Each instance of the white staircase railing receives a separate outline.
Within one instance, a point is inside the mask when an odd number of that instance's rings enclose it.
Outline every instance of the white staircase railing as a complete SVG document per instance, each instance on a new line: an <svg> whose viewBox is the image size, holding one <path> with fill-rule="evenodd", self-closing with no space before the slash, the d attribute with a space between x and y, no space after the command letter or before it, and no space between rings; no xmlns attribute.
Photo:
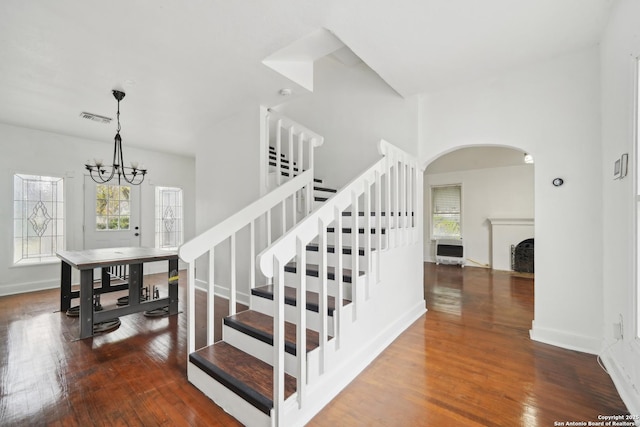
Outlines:
<svg viewBox="0 0 640 427"><path fill-rule="evenodd" d="M320 375L317 379L307 374L306 354L303 350L296 353L297 405L301 409L311 386L308 381L319 381L329 368L326 358L328 337L327 246L327 228L333 226L335 230L334 249L336 255L335 276L338 293L335 297L336 316L338 323L333 332L339 352L343 314L343 291L342 256L344 244L342 234L344 212L350 212L352 289L353 321L357 320L359 310L369 297L370 288L381 277L374 265L379 269L382 249L419 243L421 226L421 197L422 181L417 159L385 141L379 143L379 151L383 158L341 190L327 202L307 216L258 256L260 270L268 278L273 278L274 298L274 390L273 399L275 420L273 426L287 425L284 419L285 409L284 387L285 373L285 358L284 331L285 327L284 266L295 259L297 266L296 282L297 294L296 301L297 349L306 349L306 246L314 241L318 244L319 261L318 270L319 284L319 314L321 318L319 332ZM366 256L359 266L359 249L362 245ZM360 270L364 271L363 279L357 274ZM361 221L359 212L364 212Z"/></svg>
<svg viewBox="0 0 640 427"><path fill-rule="evenodd" d="M261 112L261 144L262 190L263 194L306 170L312 169L314 164L314 149L324 144L324 138L320 135L274 110L262 107ZM276 173L273 181L269 179L269 173L275 169Z"/></svg>
<svg viewBox="0 0 640 427"><path fill-rule="evenodd" d="M313 173L312 169L302 173L238 212L180 247L179 252L180 258L189 264L188 271L188 349L187 356L195 350L195 301L196 261L200 259L208 260L207 333L207 345L214 344L214 312L215 270L216 258L222 251L216 251L216 247L228 241L229 249L223 253L225 265L229 266L228 278L229 282L229 315L235 314L236 310L237 277L241 269L249 270L249 285L251 289L255 287L257 282L255 265L256 255L265 247L271 244L274 239L292 227L312 210ZM300 193L304 193L305 206L301 209L296 208ZM238 253L243 253L248 265L239 266ZM238 248L237 242L240 233L245 233L243 242L245 247ZM246 233L248 228L248 244Z"/></svg>

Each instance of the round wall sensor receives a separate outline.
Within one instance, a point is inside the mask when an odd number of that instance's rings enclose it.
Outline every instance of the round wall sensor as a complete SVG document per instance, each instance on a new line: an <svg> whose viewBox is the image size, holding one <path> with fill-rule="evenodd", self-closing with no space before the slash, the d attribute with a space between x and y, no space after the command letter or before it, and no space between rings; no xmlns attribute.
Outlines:
<svg viewBox="0 0 640 427"><path fill-rule="evenodd" d="M553 178L552 184L557 187L563 185L564 181L562 178L555 178L554 180Z"/></svg>
<svg viewBox="0 0 640 427"><path fill-rule="evenodd" d="M284 88L280 90L279 93L281 96L290 96L292 94L292 90L287 88Z"/></svg>

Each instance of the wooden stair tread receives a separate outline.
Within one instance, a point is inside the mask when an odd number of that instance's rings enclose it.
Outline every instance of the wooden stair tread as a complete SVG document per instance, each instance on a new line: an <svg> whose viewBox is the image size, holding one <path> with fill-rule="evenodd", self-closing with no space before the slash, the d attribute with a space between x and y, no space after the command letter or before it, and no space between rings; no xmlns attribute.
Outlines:
<svg viewBox="0 0 640 427"><path fill-rule="evenodd" d="M306 264L306 275L313 277L319 277L319 266L316 264ZM343 268L343 281L347 283L352 283L353 272L351 269ZM297 265L295 261L285 264L285 272L296 273L297 271ZM335 268L334 266L327 266L327 278L330 280L335 280L336 277ZM359 276L363 276L366 273L363 271L359 271Z"/></svg>
<svg viewBox="0 0 640 427"><path fill-rule="evenodd" d="M273 345L273 317L267 315L253 310L249 310L229 316L224 319L224 324L270 345ZM289 354L296 355L297 353L296 349L297 337L296 332L297 328L295 324L289 322L285 322L285 349ZM306 348L307 352L312 351L319 346L319 333L313 330L307 329L306 334Z"/></svg>
<svg viewBox="0 0 640 427"><path fill-rule="evenodd" d="M269 155L269 160L274 162L274 164L277 160L277 158L274 153ZM288 159L286 157L282 157L280 161L282 165L286 163L287 165L290 163ZM294 160L293 165L297 165L297 164Z"/></svg>
<svg viewBox="0 0 640 427"><path fill-rule="evenodd" d="M342 229L342 233L347 234L351 234L352 232L352 228L350 227L343 227ZM327 227L327 232L331 233L335 232L335 227ZM359 227L358 231L360 235L361 234L364 234L364 227ZM382 226L381 230L381 234L386 234L386 228ZM376 234L376 228L372 227L371 230L371 234Z"/></svg>
<svg viewBox="0 0 640 427"><path fill-rule="evenodd" d="M400 212L397 214L391 211L390 216L410 216L408 215L414 216L414 212L405 212L405 214L404 215ZM352 212L348 211L343 211L341 216L352 216ZM360 217L364 217L366 212L360 211L359 210L358 215ZM376 212L371 210L370 215L371 216L377 216ZM382 211L381 213L380 211L381 216L387 216L387 212L386 211Z"/></svg>
<svg viewBox="0 0 640 427"><path fill-rule="evenodd" d="M189 360L206 373L253 405L264 413L268 415L273 407L273 368L268 364L224 342L221 341L211 346L205 347L190 354ZM285 399L291 396L296 390L296 379L285 373Z"/></svg>
<svg viewBox="0 0 640 427"><path fill-rule="evenodd" d="M326 192L337 193L337 191L336 189L326 188L327 187L314 186L314 190L322 191Z"/></svg>
<svg viewBox="0 0 640 427"><path fill-rule="evenodd" d="M281 162L280 167L281 169L288 170L290 169L290 166L288 164L284 164L284 162ZM277 165L277 164L275 160L269 160L269 165L272 166L276 167ZM293 167L293 171L297 172L299 171L298 167Z"/></svg>
<svg viewBox="0 0 640 427"><path fill-rule="evenodd" d="M306 251L319 252L319 245L316 243L311 243L306 246ZM352 255L352 250L350 246L343 246L342 251L342 255ZM335 253L335 245L327 245L327 253ZM358 251L360 256L364 256L365 252L365 248L359 248ZM372 248L372 251L375 251L375 248Z"/></svg>
<svg viewBox="0 0 640 427"><path fill-rule="evenodd" d="M306 293L306 309L315 312L319 312L319 294L308 290ZM253 295L268 299L273 300L273 285L267 285L251 289L252 296ZM286 305L297 306L296 288L285 286L285 301ZM327 306L328 315L332 316L335 309L335 298L332 296L328 296ZM343 299L343 307L351 303L351 301L347 299Z"/></svg>

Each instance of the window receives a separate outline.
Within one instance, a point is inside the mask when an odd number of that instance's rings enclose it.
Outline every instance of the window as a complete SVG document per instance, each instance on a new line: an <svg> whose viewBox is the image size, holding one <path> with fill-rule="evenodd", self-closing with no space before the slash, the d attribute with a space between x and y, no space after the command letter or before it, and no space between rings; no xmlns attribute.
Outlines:
<svg viewBox="0 0 640 427"><path fill-rule="evenodd" d="M130 226L130 196L131 190L130 186L109 185L105 184L98 184L96 187L96 230L129 230Z"/></svg>
<svg viewBox="0 0 640 427"><path fill-rule="evenodd" d="M432 187L432 238L461 238L461 185L448 185L446 186L438 186Z"/></svg>
<svg viewBox="0 0 640 427"><path fill-rule="evenodd" d="M155 229L156 233L156 247L160 248L175 249L183 243L183 192L181 188L165 187L156 187L156 194L155 198L156 210L155 219L156 225Z"/></svg>
<svg viewBox="0 0 640 427"><path fill-rule="evenodd" d="M63 179L56 177L14 174L14 196L13 200L14 212L14 247L13 264L32 264L57 261L56 251L64 248L64 216Z"/></svg>

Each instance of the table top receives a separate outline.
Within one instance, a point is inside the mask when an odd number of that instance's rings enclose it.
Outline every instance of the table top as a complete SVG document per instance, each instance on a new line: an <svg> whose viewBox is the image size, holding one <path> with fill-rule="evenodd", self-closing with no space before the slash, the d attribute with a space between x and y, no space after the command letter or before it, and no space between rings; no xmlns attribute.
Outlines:
<svg viewBox="0 0 640 427"><path fill-rule="evenodd" d="M70 251L58 251L56 254L59 258L74 267L81 270L117 265L158 261L174 259L178 259L178 255L177 251L154 248L138 247L122 247L118 248L108 248Z"/></svg>

